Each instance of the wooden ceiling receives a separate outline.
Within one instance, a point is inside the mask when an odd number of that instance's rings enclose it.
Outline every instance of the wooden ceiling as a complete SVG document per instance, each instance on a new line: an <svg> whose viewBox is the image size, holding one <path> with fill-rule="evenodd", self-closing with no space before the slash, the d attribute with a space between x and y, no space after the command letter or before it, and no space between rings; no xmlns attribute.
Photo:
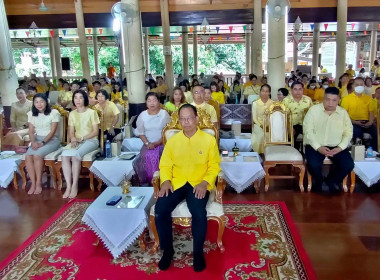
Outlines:
<svg viewBox="0 0 380 280"><path fill-rule="evenodd" d="M253 22L253 0L169 0L170 24L178 26L199 25L206 16L210 24L248 24ZM41 0L4 0L10 28L15 29L28 28L33 21L41 28L76 28L74 0L44 0L45 6L49 9L45 12L39 10ZM291 8L289 15L289 22L294 22L298 15L303 22L331 22L336 21L336 8L337 0L290 0ZM112 18L110 11L113 4L118 1L112 0L82 0L86 27L107 27L112 26ZM363 21L370 22L379 20L380 0L348 0L349 9L348 16L348 21ZM139 0L140 8L142 15L142 26L161 26L160 7L160 0ZM264 8L267 1L261 0Z"/></svg>

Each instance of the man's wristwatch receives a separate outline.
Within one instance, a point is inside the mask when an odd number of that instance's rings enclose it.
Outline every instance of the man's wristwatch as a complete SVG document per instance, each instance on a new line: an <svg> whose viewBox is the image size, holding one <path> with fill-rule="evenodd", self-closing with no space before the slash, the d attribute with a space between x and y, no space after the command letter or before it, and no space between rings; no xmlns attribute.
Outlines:
<svg viewBox="0 0 380 280"><path fill-rule="evenodd" d="M149 142L147 142L145 143L143 144L147 146L149 145Z"/></svg>
<svg viewBox="0 0 380 280"><path fill-rule="evenodd" d="M44 145L47 143L44 141L40 142Z"/></svg>

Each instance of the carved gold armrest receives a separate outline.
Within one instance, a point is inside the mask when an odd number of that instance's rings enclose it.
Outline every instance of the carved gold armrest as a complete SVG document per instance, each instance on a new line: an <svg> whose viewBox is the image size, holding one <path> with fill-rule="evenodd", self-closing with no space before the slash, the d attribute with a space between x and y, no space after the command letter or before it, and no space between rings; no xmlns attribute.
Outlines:
<svg viewBox="0 0 380 280"><path fill-rule="evenodd" d="M224 173L222 172L221 171L218 175L217 180L216 193L215 197L215 201L221 204L222 204L222 197L226 186L226 182L224 178Z"/></svg>
<svg viewBox="0 0 380 280"><path fill-rule="evenodd" d="M154 188L154 198L156 199L158 198L158 194L160 189L160 171L155 171L157 172L154 172L152 180L152 184Z"/></svg>

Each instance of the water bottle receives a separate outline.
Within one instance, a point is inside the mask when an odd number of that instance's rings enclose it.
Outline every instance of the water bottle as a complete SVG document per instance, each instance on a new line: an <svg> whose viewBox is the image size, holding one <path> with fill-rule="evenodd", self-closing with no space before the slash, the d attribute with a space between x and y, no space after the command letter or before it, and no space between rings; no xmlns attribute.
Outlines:
<svg viewBox="0 0 380 280"><path fill-rule="evenodd" d="M369 147L367 150L366 155L367 153L367 157L373 157L373 151L372 147Z"/></svg>
<svg viewBox="0 0 380 280"><path fill-rule="evenodd" d="M112 157L111 152L111 144L109 140L107 140L106 143L105 148L106 158L110 158Z"/></svg>

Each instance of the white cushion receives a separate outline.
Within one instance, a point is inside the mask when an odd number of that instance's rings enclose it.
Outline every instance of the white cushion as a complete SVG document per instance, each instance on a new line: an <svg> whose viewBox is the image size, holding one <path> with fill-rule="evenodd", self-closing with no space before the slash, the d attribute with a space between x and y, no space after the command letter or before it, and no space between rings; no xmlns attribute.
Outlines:
<svg viewBox="0 0 380 280"><path fill-rule="evenodd" d="M275 145L273 146L269 146L265 147L264 156L265 154L265 161L303 161L303 158L301 153L293 147L284 145Z"/></svg>
<svg viewBox="0 0 380 280"><path fill-rule="evenodd" d="M216 135L215 136L215 131L213 129L205 128L201 130L215 137Z"/></svg>
<svg viewBox="0 0 380 280"><path fill-rule="evenodd" d="M63 149L61 146L59 149L45 156L44 160L57 160L60 154L62 153Z"/></svg>
<svg viewBox="0 0 380 280"><path fill-rule="evenodd" d="M288 140L286 134L286 118L285 114L282 113L278 111L273 113L270 116L270 125L271 137L270 142L275 142L273 143L280 142L287 142Z"/></svg>
<svg viewBox="0 0 380 280"><path fill-rule="evenodd" d="M96 159L96 155L98 152L102 152L101 151L100 147L99 149L93 151L83 156L82 162L83 161L94 161Z"/></svg>
<svg viewBox="0 0 380 280"><path fill-rule="evenodd" d="M167 141L173 136L182 130L179 129L169 129L165 131L165 137Z"/></svg>
<svg viewBox="0 0 380 280"><path fill-rule="evenodd" d="M223 206L219 203L214 201L215 197L215 188L210 194L206 207L207 215L207 217L213 216L220 217L224 215ZM179 204L178 204L176 208L173 210L172 215L173 218L177 218L182 217L187 218L191 218L191 214L187 206L186 200L184 200ZM150 215L153 216L155 215L155 205L153 205L150 210Z"/></svg>

